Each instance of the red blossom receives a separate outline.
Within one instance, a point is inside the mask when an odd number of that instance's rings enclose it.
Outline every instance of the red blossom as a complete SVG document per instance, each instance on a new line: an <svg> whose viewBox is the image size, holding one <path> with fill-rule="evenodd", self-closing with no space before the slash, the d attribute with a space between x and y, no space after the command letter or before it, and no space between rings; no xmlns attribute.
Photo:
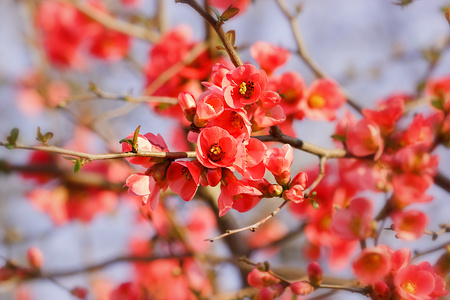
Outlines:
<svg viewBox="0 0 450 300"><path fill-rule="evenodd" d="M346 145L349 151L355 156L362 157L374 154L374 160L378 160L383 152L384 148L384 142L381 136L380 130L377 124L367 119L362 119L357 123L353 126L349 128L347 132L347 136Z"/></svg>
<svg viewBox="0 0 450 300"><path fill-rule="evenodd" d="M222 82L222 86L226 103L233 108L241 108L246 105L254 103L259 99L266 89L267 81L267 74L262 70L258 70L255 66L248 64L244 64L226 74Z"/></svg>
<svg viewBox="0 0 450 300"><path fill-rule="evenodd" d="M180 195L183 200L188 201L192 199L196 192L199 184L201 169L198 165L189 161L179 161L171 163L167 171L168 183L171 190Z"/></svg>
<svg viewBox="0 0 450 300"><path fill-rule="evenodd" d="M196 150L197 158L202 165L208 168L227 167L231 167L236 160L237 148L237 140L225 130L219 127L215 126L214 127L206 128L202 130L199 136Z"/></svg>
<svg viewBox="0 0 450 300"><path fill-rule="evenodd" d="M428 218L423 212L416 210L410 210L406 211L401 211L390 214L393 221L393 228L397 234L396 236L404 240L414 240L419 238L423 235L425 230L428 223Z"/></svg>
<svg viewBox="0 0 450 300"><path fill-rule="evenodd" d="M258 41L250 47L250 53L264 71L270 76L274 70L283 65L288 61L291 55L289 51L285 49L263 41Z"/></svg>
<svg viewBox="0 0 450 300"><path fill-rule="evenodd" d="M365 284L373 284L390 273L391 269L391 257L382 247L378 246L376 247L363 249L359 255L355 259L352 265L352 269L353 273L357 276L360 281Z"/></svg>

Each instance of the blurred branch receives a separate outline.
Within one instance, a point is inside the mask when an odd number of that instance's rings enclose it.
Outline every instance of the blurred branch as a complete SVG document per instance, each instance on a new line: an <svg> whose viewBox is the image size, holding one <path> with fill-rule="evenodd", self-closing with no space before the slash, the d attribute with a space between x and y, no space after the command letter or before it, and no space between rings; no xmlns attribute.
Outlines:
<svg viewBox="0 0 450 300"><path fill-rule="evenodd" d="M196 44L186 56L178 62L166 70L157 77L154 81L149 84L145 90L145 94L151 95L157 91L162 85L175 76L180 72L182 68L191 63L203 53L207 48L205 43L201 42Z"/></svg>
<svg viewBox="0 0 450 300"><path fill-rule="evenodd" d="M186 4L190 6L200 14L214 29L218 35L234 66L237 67L243 64L233 45L229 39L227 38L226 34L223 29L222 26L224 22L216 19L210 14L200 5L194 0L175 0L175 3L182 3Z"/></svg>
<svg viewBox="0 0 450 300"><path fill-rule="evenodd" d="M416 259L422 256L438 251L443 249L450 245L450 242L446 242L446 243L440 245L421 252L417 251L414 252L414 256L411 259L411 261Z"/></svg>
<svg viewBox="0 0 450 300"><path fill-rule="evenodd" d="M300 29L296 20L298 15L299 11L295 14L290 13L285 0L277 0L278 5L286 17L289 21L295 39L298 47L297 52L307 65L312 71L317 78L325 78L329 77L310 56L305 45ZM348 104L360 113L362 111L362 107L357 104L348 94L348 93L341 88L347 99Z"/></svg>
<svg viewBox="0 0 450 300"><path fill-rule="evenodd" d="M139 26L123 21L108 14L99 9L96 8L92 5L88 4L88 2L74 1L65 1L57 0L60 2L65 3L69 3L73 5L81 12L106 27L111 29L125 34L129 36L155 43L159 40L158 34L147 29L143 27Z"/></svg>

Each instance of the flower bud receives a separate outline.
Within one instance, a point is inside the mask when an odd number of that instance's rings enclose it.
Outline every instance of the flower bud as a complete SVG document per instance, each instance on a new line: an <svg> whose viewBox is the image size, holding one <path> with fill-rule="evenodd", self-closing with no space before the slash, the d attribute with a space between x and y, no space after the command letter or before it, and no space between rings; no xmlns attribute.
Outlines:
<svg viewBox="0 0 450 300"><path fill-rule="evenodd" d="M192 123L196 110L197 104L195 98L189 93L180 93L178 96L179 103L187 120Z"/></svg>
<svg viewBox="0 0 450 300"><path fill-rule="evenodd" d="M275 184L273 184L269 186L269 194L273 197L279 197L283 192L283 187L281 185Z"/></svg>
<svg viewBox="0 0 450 300"><path fill-rule="evenodd" d="M290 286L292 293L296 295L306 295L312 293L314 290L314 288L309 282L305 281L297 281L293 283Z"/></svg>
<svg viewBox="0 0 450 300"><path fill-rule="evenodd" d="M316 262L313 262L309 264L307 268L308 278L310 282L313 286L318 286L322 283L323 273L321 266Z"/></svg>
<svg viewBox="0 0 450 300"><path fill-rule="evenodd" d="M274 284L268 287L263 288L259 293L259 300L270 300L274 299L278 297L284 292L284 288L282 284L278 283L279 284Z"/></svg>
<svg viewBox="0 0 450 300"><path fill-rule="evenodd" d="M265 287L267 287L280 282L280 279L277 278L268 272L262 271L256 267L247 275L247 280L250 286L255 287L261 289Z"/></svg>
<svg viewBox="0 0 450 300"><path fill-rule="evenodd" d="M87 289L82 287L74 287L70 292L72 295L80 299L86 299L87 295Z"/></svg>
<svg viewBox="0 0 450 300"><path fill-rule="evenodd" d="M36 247L30 247L27 252L27 258L29 265L33 268L37 269L41 268L44 259L41 250Z"/></svg>

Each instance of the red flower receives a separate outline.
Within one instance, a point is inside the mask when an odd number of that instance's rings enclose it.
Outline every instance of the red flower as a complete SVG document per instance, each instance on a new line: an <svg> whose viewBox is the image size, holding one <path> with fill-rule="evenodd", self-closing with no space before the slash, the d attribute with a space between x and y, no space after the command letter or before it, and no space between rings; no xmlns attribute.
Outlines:
<svg viewBox="0 0 450 300"><path fill-rule="evenodd" d="M179 161L171 163L167 171L168 183L171 190L176 193L180 195L183 200L188 201L192 199L196 192L199 185L201 171L200 167L193 163L189 161Z"/></svg>
<svg viewBox="0 0 450 300"><path fill-rule="evenodd" d="M289 144L285 144L281 149L277 148L272 148L267 150L265 154L265 158L264 163L267 169L272 173L279 184L284 185L290 182L290 168L293 162L293 152L292 148Z"/></svg>
<svg viewBox="0 0 450 300"><path fill-rule="evenodd" d="M330 121L336 119L336 110L346 102L346 98L340 90L338 85L330 79L318 79L311 84L305 96L306 101L299 102L299 107L304 113L306 117L312 120L323 120Z"/></svg>
<svg viewBox="0 0 450 300"><path fill-rule="evenodd" d="M204 166L208 168L231 167L236 158L237 148L237 144L236 139L225 130L216 126L214 127L206 128L202 130L199 136L196 151L198 161Z"/></svg>
<svg viewBox="0 0 450 300"><path fill-rule="evenodd" d="M422 270L420 266L414 265L409 265L399 270L395 277L394 281L396 289L397 294L403 299L408 300L427 300L434 299L429 295L435 290L435 280L433 275L430 271Z"/></svg>
<svg viewBox="0 0 450 300"><path fill-rule="evenodd" d="M380 129L377 124L367 119L362 119L357 123L353 126L348 129L347 134L347 140L346 144L349 151L356 156L361 157L370 155L374 154L374 160L378 160L383 152L384 146L384 142L381 136Z"/></svg>
<svg viewBox="0 0 450 300"><path fill-rule="evenodd" d="M255 59L263 70L270 76L274 70L283 65L288 61L291 55L289 51L281 47L277 47L269 43L262 41L258 41L250 47L250 52L251 56Z"/></svg>
<svg viewBox="0 0 450 300"><path fill-rule="evenodd" d="M410 210L408 211L401 211L393 213L391 217L394 223L393 228L397 233L397 237L404 240L414 240L419 238L423 235L425 230L428 223L428 217L423 212L416 210Z"/></svg>
<svg viewBox="0 0 450 300"><path fill-rule="evenodd" d="M378 246L373 248L365 248L355 259L352 265L352 269L353 273L357 276L359 280L365 284L371 284L376 282L387 275L388 275L391 270L391 258L389 254L383 247Z"/></svg>
<svg viewBox="0 0 450 300"><path fill-rule="evenodd" d="M373 210L372 202L368 199L362 197L353 199L350 203L348 209L341 209L335 212L330 225L332 232L342 238L348 240L362 240L368 238L372 233L371 221Z"/></svg>
<svg viewBox="0 0 450 300"><path fill-rule="evenodd" d="M262 70L258 70L255 66L248 64L244 64L225 75L222 82L222 86L226 103L233 108L241 108L246 105L254 103L259 99L266 89L267 81L267 74Z"/></svg>

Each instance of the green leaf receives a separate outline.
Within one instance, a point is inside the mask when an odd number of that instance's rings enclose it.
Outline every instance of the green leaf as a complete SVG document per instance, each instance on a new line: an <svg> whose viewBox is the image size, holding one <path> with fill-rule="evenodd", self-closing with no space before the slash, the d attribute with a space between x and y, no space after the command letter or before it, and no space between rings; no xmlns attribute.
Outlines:
<svg viewBox="0 0 450 300"><path fill-rule="evenodd" d="M211 6L210 7L211 9L217 17L219 21L221 20L221 16L217 9L215 7Z"/></svg>
<svg viewBox="0 0 450 300"><path fill-rule="evenodd" d="M334 139L341 142L345 143L346 141L346 137L338 134L333 134L335 135L330 136Z"/></svg>
<svg viewBox="0 0 450 300"><path fill-rule="evenodd" d="M137 144L138 140L139 132L141 125L139 125L136 129L134 133L133 141L132 142L132 146L133 150L136 150L137 148Z"/></svg>
<svg viewBox="0 0 450 300"><path fill-rule="evenodd" d="M317 210L319 209L319 203L317 201L313 200L311 200L311 204L314 209Z"/></svg>
<svg viewBox="0 0 450 300"><path fill-rule="evenodd" d="M226 21L230 19L239 13L240 10L237 8L230 5L224 12L221 17L222 21Z"/></svg>
<svg viewBox="0 0 450 300"><path fill-rule="evenodd" d="M443 104L441 99L436 99L438 100L432 100L431 103L432 106L439 110L444 110Z"/></svg>
<svg viewBox="0 0 450 300"><path fill-rule="evenodd" d="M13 128L10 133L10 136L7 137L8 144L4 146L8 149L12 149L16 147L16 143L18 138L19 133L19 129L17 128Z"/></svg>
<svg viewBox="0 0 450 300"><path fill-rule="evenodd" d="M230 42L233 47L235 43L235 37L236 35L235 30L231 30L227 32L226 35L226 36Z"/></svg>
<svg viewBox="0 0 450 300"><path fill-rule="evenodd" d="M47 141L48 141L53 137L53 133L52 132L48 132L43 135L40 131L40 127L38 127L37 131L37 135L36 139L40 142L45 145L47 145Z"/></svg>
<svg viewBox="0 0 450 300"><path fill-rule="evenodd" d="M75 174L76 173L79 172L81 170L82 166L82 162L81 158L80 158L76 160L74 166L73 170Z"/></svg>

